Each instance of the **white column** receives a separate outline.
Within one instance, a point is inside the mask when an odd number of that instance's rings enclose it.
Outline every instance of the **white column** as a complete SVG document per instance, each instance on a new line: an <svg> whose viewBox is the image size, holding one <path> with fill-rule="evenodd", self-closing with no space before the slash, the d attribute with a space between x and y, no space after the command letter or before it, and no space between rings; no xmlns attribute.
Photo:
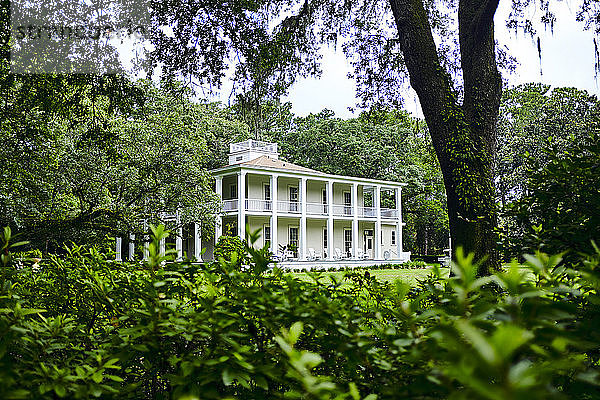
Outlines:
<svg viewBox="0 0 600 400"><path fill-rule="evenodd" d="M122 261L121 253L122 249L122 238L120 237L116 237L115 244L115 260L118 261Z"/></svg>
<svg viewBox="0 0 600 400"><path fill-rule="evenodd" d="M352 186L352 190L351 194L352 198L353 216L352 227L352 237L353 245L352 243L353 253L353 258L357 260L357 251L359 247L359 243L358 226L359 228L358 219L358 184L353 182Z"/></svg>
<svg viewBox="0 0 600 400"><path fill-rule="evenodd" d="M199 223L194 223L194 257L198 262L202 262L201 243L201 227Z"/></svg>
<svg viewBox="0 0 600 400"><path fill-rule="evenodd" d="M177 231L176 244L177 260L182 260L183 258L183 247L182 236L183 234L181 226Z"/></svg>
<svg viewBox="0 0 600 400"><path fill-rule="evenodd" d="M399 258L401 257L402 249L402 227L403 221L402 223L401 200L401 187L396 188L395 194L396 200L397 218L396 241L398 257Z"/></svg>
<svg viewBox="0 0 600 400"><path fill-rule="evenodd" d="M238 174L238 221L238 235L241 239L245 239L246 235L245 228L245 207L246 209L245 200L245 186L246 172L241 170Z"/></svg>
<svg viewBox="0 0 600 400"><path fill-rule="evenodd" d="M164 257L166 248L166 243L165 239L161 239L159 245L159 254Z"/></svg>
<svg viewBox="0 0 600 400"><path fill-rule="evenodd" d="M143 225L144 232L146 232L143 236L143 242L144 240L143 249L143 260L148 260L149 256L149 242L150 240L148 235L147 234L148 229L147 222L145 219Z"/></svg>
<svg viewBox="0 0 600 400"><path fill-rule="evenodd" d="M306 203L306 194L307 178L303 177L300 180L299 190L301 210L300 227L300 235L299 242L300 240L299 251L299 258L301 261L307 259L307 232Z"/></svg>
<svg viewBox="0 0 600 400"><path fill-rule="evenodd" d="M274 255L278 255L278 179L277 175L273 174L270 177L271 198L272 204L272 214L270 223L271 233L271 251Z"/></svg>
<svg viewBox="0 0 600 400"><path fill-rule="evenodd" d="M134 260L135 254L135 235L133 234L129 234L128 254L128 259L130 260Z"/></svg>
<svg viewBox="0 0 600 400"><path fill-rule="evenodd" d="M215 217L215 227L214 244L216 244L219 238L222 234L222 221L221 212L218 212L216 216ZM216 182L215 189L216 193L221 201L223 200L222 191L222 177L217 177L215 178Z"/></svg>
<svg viewBox="0 0 600 400"><path fill-rule="evenodd" d="M327 226L328 244L328 259L332 261L334 260L334 228L333 205L333 181L329 180L327 182L327 192L328 214Z"/></svg>
<svg viewBox="0 0 600 400"><path fill-rule="evenodd" d="M374 193L374 204L376 215L376 220L375 224L374 235L375 246L374 247L375 251L374 258L378 260L382 260L381 243L381 209L380 205L381 201L380 202L381 194L381 187L378 185L376 185Z"/></svg>
<svg viewBox="0 0 600 400"><path fill-rule="evenodd" d="M175 245L177 257L177 260L182 260L183 258L183 241L182 243L183 230L181 226L181 221L179 213L177 210L176 215L176 223L178 227L177 230L177 235L175 239Z"/></svg>

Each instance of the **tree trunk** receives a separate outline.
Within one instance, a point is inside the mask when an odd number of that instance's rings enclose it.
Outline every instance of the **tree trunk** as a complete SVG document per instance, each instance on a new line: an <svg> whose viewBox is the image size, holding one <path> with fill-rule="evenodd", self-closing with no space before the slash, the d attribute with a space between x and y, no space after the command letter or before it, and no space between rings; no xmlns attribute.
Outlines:
<svg viewBox="0 0 600 400"><path fill-rule="evenodd" d="M440 62L427 15L422 0L389 0L398 30L400 45L409 74L411 84L419 97L435 150L441 166L447 195L449 219L454 258L459 245L467 253L472 251L477 259L488 258L479 271L480 275L489 274L498 264L495 227L496 223L493 178L497 119L501 94L501 78L496 66L493 18L498 4L498 0L461 0L459 4L459 37L464 86L463 102L459 105L458 96L450 76Z"/></svg>

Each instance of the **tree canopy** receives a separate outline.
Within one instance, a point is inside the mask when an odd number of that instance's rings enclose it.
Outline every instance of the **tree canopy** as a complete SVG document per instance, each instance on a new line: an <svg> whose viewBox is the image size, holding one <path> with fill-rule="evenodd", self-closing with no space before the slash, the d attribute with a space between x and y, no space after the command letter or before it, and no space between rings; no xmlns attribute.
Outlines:
<svg viewBox="0 0 600 400"><path fill-rule="evenodd" d="M176 96L166 87L161 89L144 82L135 85L141 100L125 109L112 108L110 96L83 90L81 85L75 86L73 95L82 97L73 108L60 107L44 108L52 97L69 97L69 85L60 80L48 79L49 86L38 84L32 92L28 86L17 80L5 99L3 110L10 117L3 120L0 132L4 146L0 149L3 165L0 181L1 224L12 226L23 233L40 248L57 250L66 240L84 243L101 241L103 236L142 231L144 223L161 220L161 213L180 213L182 223L190 221L212 221L217 204L207 172L210 162L206 141L217 131L242 132L247 131L243 126L218 117L211 106L191 103L187 97ZM33 99L26 105L29 109L15 113L12 106L20 97L44 89L49 91L39 95L48 100Z"/></svg>

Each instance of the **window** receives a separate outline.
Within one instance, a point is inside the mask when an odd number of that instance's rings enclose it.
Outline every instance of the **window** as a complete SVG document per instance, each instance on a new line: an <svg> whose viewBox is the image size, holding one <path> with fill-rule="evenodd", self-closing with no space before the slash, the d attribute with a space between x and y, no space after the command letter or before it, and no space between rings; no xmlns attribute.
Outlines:
<svg viewBox="0 0 600 400"><path fill-rule="evenodd" d="M324 228L323 231L323 248L324 250L328 248L328 237L327 228Z"/></svg>
<svg viewBox="0 0 600 400"><path fill-rule="evenodd" d="M296 226L289 226L289 231L288 246L290 246L294 257L298 257L298 253L299 239L298 241L299 233L299 228Z"/></svg>
<svg viewBox="0 0 600 400"><path fill-rule="evenodd" d="M236 161L241 161L243 158L243 156L237 156L236 159Z"/></svg>
<svg viewBox="0 0 600 400"><path fill-rule="evenodd" d="M344 214L347 215L351 215L352 213L352 200L351 193L349 192L345 192L343 193L344 201Z"/></svg>
<svg viewBox="0 0 600 400"><path fill-rule="evenodd" d="M237 198L237 185L233 184L231 185L230 186L230 198L233 199Z"/></svg>
<svg viewBox="0 0 600 400"><path fill-rule="evenodd" d="M270 245L271 239L271 230L269 225L264 225L263 235L265 244Z"/></svg>
<svg viewBox="0 0 600 400"><path fill-rule="evenodd" d="M344 229L344 250L345 254L349 256L351 255L352 241L352 230L348 229Z"/></svg>
<svg viewBox="0 0 600 400"><path fill-rule="evenodd" d="M263 185L264 191L263 189L264 195L264 201L265 199L264 206L264 210L270 211L272 209L271 206L271 189L270 184L267 183Z"/></svg>
<svg viewBox="0 0 600 400"><path fill-rule="evenodd" d="M391 244L394 245L396 244L396 232L397 231L393 230L391 232Z"/></svg>
<svg viewBox="0 0 600 400"><path fill-rule="evenodd" d="M322 192L322 199L323 209L323 213L326 214L328 213L327 200L327 190L324 189Z"/></svg>
<svg viewBox="0 0 600 400"><path fill-rule="evenodd" d="M298 192L298 187L296 186L289 186L289 192L290 210L288 211L295 212L299 211L299 207L298 203L299 199Z"/></svg>

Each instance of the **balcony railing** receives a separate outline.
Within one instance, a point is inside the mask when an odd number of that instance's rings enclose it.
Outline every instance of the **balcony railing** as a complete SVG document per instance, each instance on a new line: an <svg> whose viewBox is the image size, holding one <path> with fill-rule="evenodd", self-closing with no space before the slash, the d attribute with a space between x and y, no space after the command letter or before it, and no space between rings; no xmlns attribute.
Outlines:
<svg viewBox="0 0 600 400"><path fill-rule="evenodd" d="M376 208L372 207L359 207L359 217L374 218L378 217L377 216L377 212Z"/></svg>
<svg viewBox="0 0 600 400"><path fill-rule="evenodd" d="M350 205L337 205L335 204L331 207L333 207L333 214L336 216L352 216L353 212L353 207Z"/></svg>
<svg viewBox="0 0 600 400"><path fill-rule="evenodd" d="M350 205L342 205L338 204L330 205L318 203L306 203L306 209L307 215L329 216L330 207L334 216L352 217L354 208ZM245 199L244 203L246 211L255 212L272 212L274 203L270 200L254 199ZM295 214L299 214L302 212L301 203L296 201L277 201L277 208L278 212ZM377 209L374 207L358 207L358 218L377 218ZM238 199L223 200L223 212L232 212L238 210ZM380 211L381 218L386 219L398 219L398 209L381 208Z"/></svg>
<svg viewBox="0 0 600 400"><path fill-rule="evenodd" d="M233 199L231 200L224 200L223 203L223 211L225 212L234 211L238 210L238 201L237 199Z"/></svg>
<svg viewBox="0 0 600 400"><path fill-rule="evenodd" d="M245 202L246 208L244 208L248 211L268 211L268 212L272 211L272 203L270 200L250 199L246 199Z"/></svg>
<svg viewBox="0 0 600 400"><path fill-rule="evenodd" d="M230 144L230 152L234 153L235 152L247 150L252 149L258 149L274 153L277 153L277 144L249 139L249 140L242 142Z"/></svg>
<svg viewBox="0 0 600 400"><path fill-rule="evenodd" d="M383 218L396 219L398 216L398 210L394 209L381 208L381 218Z"/></svg>
<svg viewBox="0 0 600 400"><path fill-rule="evenodd" d="M301 213L301 206L299 202L293 201L278 201L278 211L286 213Z"/></svg>
<svg viewBox="0 0 600 400"><path fill-rule="evenodd" d="M307 214L314 215L328 215L329 210L327 204L315 203L307 203L306 208Z"/></svg>

